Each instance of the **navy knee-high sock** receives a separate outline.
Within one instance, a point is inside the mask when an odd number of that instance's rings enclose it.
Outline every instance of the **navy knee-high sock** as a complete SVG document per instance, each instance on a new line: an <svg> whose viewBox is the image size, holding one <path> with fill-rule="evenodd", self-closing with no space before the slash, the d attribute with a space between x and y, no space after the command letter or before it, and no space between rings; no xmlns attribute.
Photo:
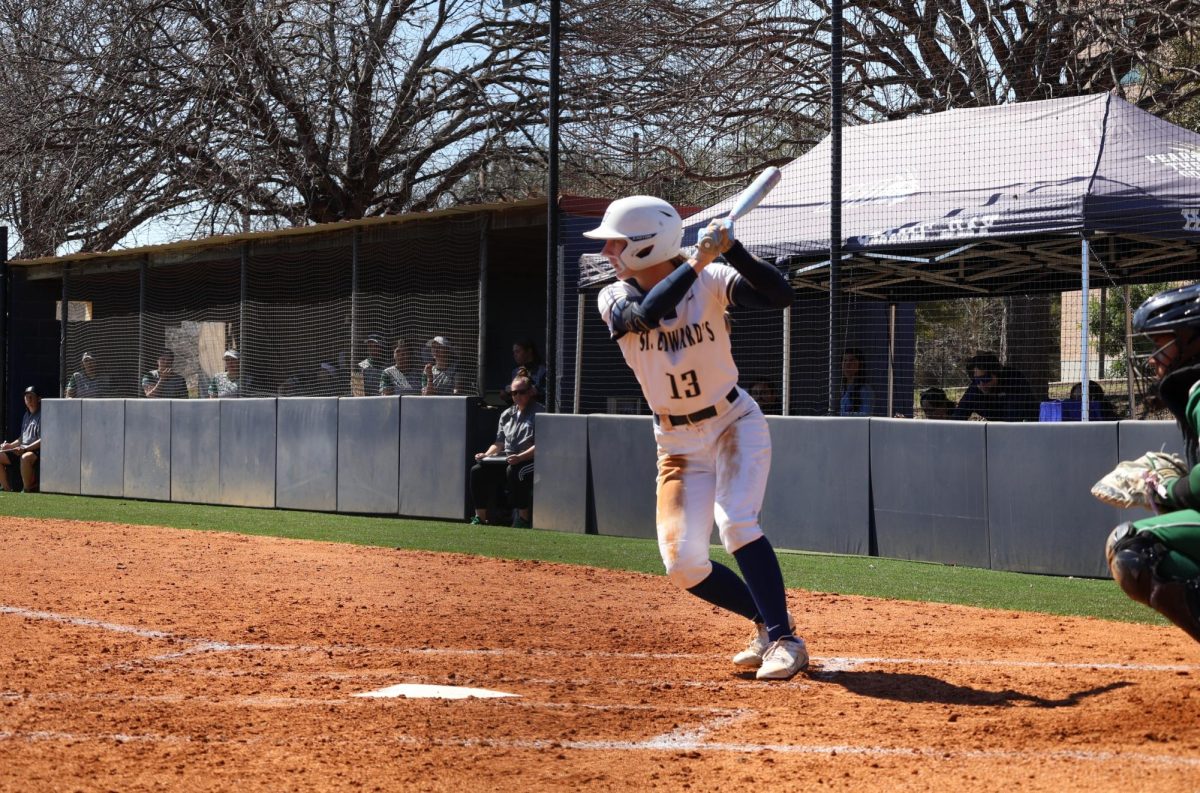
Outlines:
<svg viewBox="0 0 1200 793"><path fill-rule="evenodd" d="M753 620L758 620L758 611L753 597L745 582L729 568L713 561L711 573L700 583L688 589L690 593L712 604Z"/></svg>
<svg viewBox="0 0 1200 793"><path fill-rule="evenodd" d="M752 596L767 628L770 641L793 634L788 621L786 595L782 575L777 558L767 538L763 536L739 549L733 553Z"/></svg>

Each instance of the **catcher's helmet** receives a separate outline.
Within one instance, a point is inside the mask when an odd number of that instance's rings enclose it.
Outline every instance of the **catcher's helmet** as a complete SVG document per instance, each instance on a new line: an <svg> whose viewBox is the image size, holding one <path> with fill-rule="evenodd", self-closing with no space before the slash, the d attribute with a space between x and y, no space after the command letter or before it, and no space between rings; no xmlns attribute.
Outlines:
<svg viewBox="0 0 1200 793"><path fill-rule="evenodd" d="M1200 329L1200 283L1156 293L1145 301L1137 310L1132 321L1133 330L1148 335L1173 332L1183 328L1190 327Z"/></svg>
<svg viewBox="0 0 1200 793"><path fill-rule="evenodd" d="M630 270L641 270L672 259L679 254L683 236L681 216L668 202L649 196L631 196L611 202L598 228L583 233L585 237L600 240L621 239L627 241L627 245L618 257L622 265Z"/></svg>

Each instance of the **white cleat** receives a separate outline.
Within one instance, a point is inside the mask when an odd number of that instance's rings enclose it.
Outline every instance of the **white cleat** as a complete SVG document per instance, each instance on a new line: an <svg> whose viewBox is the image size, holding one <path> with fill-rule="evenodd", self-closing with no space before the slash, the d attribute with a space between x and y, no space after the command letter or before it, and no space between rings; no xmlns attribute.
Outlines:
<svg viewBox="0 0 1200 793"><path fill-rule="evenodd" d="M788 636L771 643L763 653L761 665L756 673L756 678L760 680L778 680L789 679L808 666L809 659L805 643L801 638Z"/></svg>
<svg viewBox="0 0 1200 793"><path fill-rule="evenodd" d="M766 626L761 623L755 623L754 632L747 647L732 657L732 662L736 665L754 668L758 667L762 664L763 655L770 643ZM795 631L796 624L794 619L789 613L788 618L790 630Z"/></svg>

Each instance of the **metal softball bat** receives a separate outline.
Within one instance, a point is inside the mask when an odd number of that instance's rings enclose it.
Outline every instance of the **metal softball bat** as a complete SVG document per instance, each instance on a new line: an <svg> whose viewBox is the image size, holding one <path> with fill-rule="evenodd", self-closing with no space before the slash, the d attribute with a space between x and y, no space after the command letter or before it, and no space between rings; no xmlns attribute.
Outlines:
<svg viewBox="0 0 1200 793"><path fill-rule="evenodd" d="M766 169L747 187L738 195L729 213L723 220L727 227L756 207L779 182L782 175L779 169L773 166ZM715 244L714 240L702 231L697 246L704 251L711 251Z"/></svg>

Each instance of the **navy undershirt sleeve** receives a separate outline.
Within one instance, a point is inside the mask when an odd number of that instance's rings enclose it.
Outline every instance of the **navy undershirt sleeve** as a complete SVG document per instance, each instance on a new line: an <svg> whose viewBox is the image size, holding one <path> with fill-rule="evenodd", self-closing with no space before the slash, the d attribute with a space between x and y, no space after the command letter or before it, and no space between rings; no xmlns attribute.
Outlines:
<svg viewBox="0 0 1200 793"><path fill-rule="evenodd" d="M739 241L735 241L732 247L724 254L724 258L742 276L734 284L731 291L732 302L740 307L784 309L790 306L794 298L794 293L786 278L772 265L748 252Z"/></svg>
<svg viewBox="0 0 1200 793"><path fill-rule="evenodd" d="M612 315L612 328L614 336L629 332L645 332L659 325L663 317L672 311L684 297L697 278L696 272L688 263L684 262L642 297L628 297L618 302L614 307Z"/></svg>

